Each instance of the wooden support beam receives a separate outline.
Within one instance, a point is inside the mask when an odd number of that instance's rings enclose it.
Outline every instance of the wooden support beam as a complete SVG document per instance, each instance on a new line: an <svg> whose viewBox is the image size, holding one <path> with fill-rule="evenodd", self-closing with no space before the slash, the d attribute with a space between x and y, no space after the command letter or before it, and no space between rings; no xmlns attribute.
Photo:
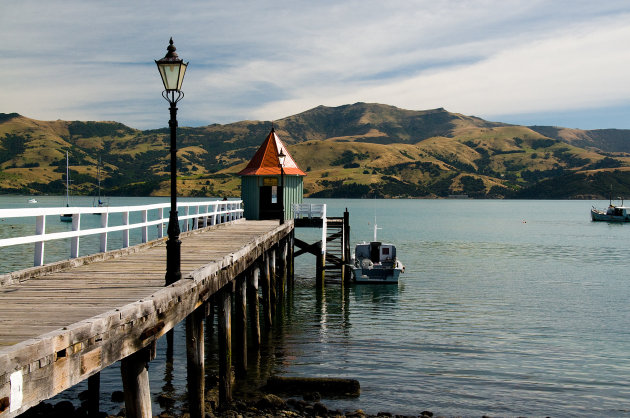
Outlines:
<svg viewBox="0 0 630 418"><path fill-rule="evenodd" d="M235 307L234 323L235 325L235 346L234 351L236 367L236 373L237 377L244 377L247 370L247 309L246 307L247 297L246 293L247 289L247 278L252 272L249 270L236 278Z"/></svg>
<svg viewBox="0 0 630 418"><path fill-rule="evenodd" d="M232 399L232 360L231 337L231 285L227 285L219 292L218 299L219 357L219 405L227 405Z"/></svg>
<svg viewBox="0 0 630 418"><path fill-rule="evenodd" d="M205 308L202 306L191 313L186 319L186 342L187 364L187 385L189 409L191 418L204 418L205 412L204 408L205 400L205 379L203 319L205 315Z"/></svg>
<svg viewBox="0 0 630 418"><path fill-rule="evenodd" d="M258 285L260 273L260 269L256 264L252 270L250 275L248 276L247 291L247 300L250 319L250 326L252 338L251 339L251 345L255 350L259 350L261 338L260 331L259 312L258 289Z"/></svg>
<svg viewBox="0 0 630 418"><path fill-rule="evenodd" d="M88 418L99 417L100 407L100 372L98 372L88 378Z"/></svg>
<svg viewBox="0 0 630 418"><path fill-rule="evenodd" d="M136 352L121 360L121 372L125 403L126 415L127 418L152 418L150 387L149 386L148 363L151 358L150 348L146 347Z"/></svg>
<svg viewBox="0 0 630 418"><path fill-rule="evenodd" d="M301 249L294 253L294 258L306 253L312 254L316 256L321 252L321 240L316 242L312 244L309 244L297 238L294 238L294 245Z"/></svg>

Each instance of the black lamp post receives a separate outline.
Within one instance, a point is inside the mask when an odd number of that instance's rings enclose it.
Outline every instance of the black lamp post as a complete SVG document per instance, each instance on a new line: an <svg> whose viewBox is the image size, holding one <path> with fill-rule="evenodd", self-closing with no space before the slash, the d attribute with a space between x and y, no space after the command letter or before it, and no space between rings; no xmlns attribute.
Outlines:
<svg viewBox="0 0 630 418"><path fill-rule="evenodd" d="M284 173L283 169L286 155L284 154L281 148L278 155L279 165L281 172L280 187L279 196L280 196L282 212L281 213L280 224L284 223L285 214L284 201Z"/></svg>
<svg viewBox="0 0 630 418"><path fill-rule="evenodd" d="M184 63L177 54L171 37L165 58L155 61L161 76L165 89L161 94L170 104L170 140L171 200L168 229L167 228L168 238L166 243L167 253L166 285L170 285L181 278L180 266L181 262L181 242L179 238L180 232L177 209L176 159L177 146L176 141L177 119L176 120L177 109L176 105L184 96L181 88L188 63Z"/></svg>

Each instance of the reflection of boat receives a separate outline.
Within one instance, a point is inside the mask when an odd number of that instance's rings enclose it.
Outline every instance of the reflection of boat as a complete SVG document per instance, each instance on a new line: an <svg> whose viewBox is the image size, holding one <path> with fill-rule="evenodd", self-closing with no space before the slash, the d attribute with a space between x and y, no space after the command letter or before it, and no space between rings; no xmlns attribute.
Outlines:
<svg viewBox="0 0 630 418"><path fill-rule="evenodd" d="M69 164L68 153L66 150L66 207L69 207ZM61 214L60 217L60 221L65 222L72 222L72 214Z"/></svg>
<svg viewBox="0 0 630 418"><path fill-rule="evenodd" d="M623 199L621 199L621 205L617 206L612 204L612 191L611 193L611 197L609 201L609 205L605 210L601 210L594 207L591 208L591 217L593 221L623 222L630 222L630 215L628 211L630 207L625 207L623 204Z"/></svg>
<svg viewBox="0 0 630 418"><path fill-rule="evenodd" d="M34 198L32 198L28 200L28 203L32 204L37 203L39 202Z"/></svg>
<svg viewBox="0 0 630 418"><path fill-rule="evenodd" d="M404 272L405 266L398 260L395 245L388 243L383 243L377 240L377 232L378 228L375 222L374 227L374 240L368 243L364 242L356 245L351 267L355 283L397 283L400 273Z"/></svg>

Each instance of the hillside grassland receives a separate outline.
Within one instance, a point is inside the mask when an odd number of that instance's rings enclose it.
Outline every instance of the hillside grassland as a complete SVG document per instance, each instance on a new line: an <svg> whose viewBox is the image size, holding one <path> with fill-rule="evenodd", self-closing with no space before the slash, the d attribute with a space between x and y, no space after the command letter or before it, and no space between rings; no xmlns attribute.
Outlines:
<svg viewBox="0 0 630 418"><path fill-rule="evenodd" d="M306 197L371 197L430 198L461 194L477 198L607 198L612 185L616 195L627 195L630 190L630 131L613 129L586 131L557 127L509 125L437 109L414 111L379 104L358 103L336 107L319 107L273 122L276 132L298 164L307 174L304 180ZM94 194L97 182L97 167L100 158L103 193L110 195L169 195L169 129L137 130L116 122L38 121L16 114L0 114L0 187L4 193L49 194L63 193L66 150L69 155L73 194ZM271 122L243 121L226 125L215 124L201 127L179 127L178 132L178 190L181 196L239 196L240 180L236 175L247 164L271 129Z"/></svg>

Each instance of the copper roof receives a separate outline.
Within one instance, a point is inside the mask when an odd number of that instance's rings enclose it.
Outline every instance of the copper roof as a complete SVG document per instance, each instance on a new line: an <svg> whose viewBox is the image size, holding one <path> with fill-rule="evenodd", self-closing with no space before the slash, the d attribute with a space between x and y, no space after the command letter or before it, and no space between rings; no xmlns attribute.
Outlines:
<svg viewBox="0 0 630 418"><path fill-rule="evenodd" d="M286 156L284 163L284 174L289 175L299 175L304 176L306 175L297 165L291 156L288 150L272 128L269 134L254 156L245 168L237 174L240 175L281 175L278 156L281 149Z"/></svg>

